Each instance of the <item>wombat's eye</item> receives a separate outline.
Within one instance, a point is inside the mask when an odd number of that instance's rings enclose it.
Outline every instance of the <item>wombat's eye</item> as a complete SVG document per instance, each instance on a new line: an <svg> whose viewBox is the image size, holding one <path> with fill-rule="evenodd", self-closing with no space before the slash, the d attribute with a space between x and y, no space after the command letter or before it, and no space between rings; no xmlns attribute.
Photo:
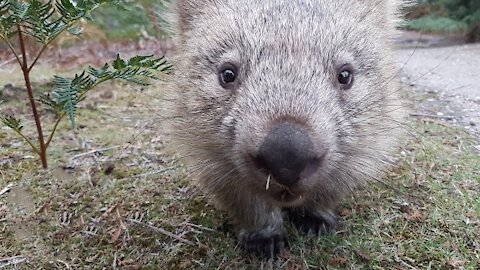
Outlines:
<svg viewBox="0 0 480 270"><path fill-rule="evenodd" d="M237 69L234 64L228 63L224 63L219 69L219 81L222 87L228 89L234 88L236 84L237 78Z"/></svg>
<svg viewBox="0 0 480 270"><path fill-rule="evenodd" d="M342 86L344 89L348 89L352 87L354 79L354 75L353 68L349 65L345 65L341 68L339 69L338 76L338 81Z"/></svg>

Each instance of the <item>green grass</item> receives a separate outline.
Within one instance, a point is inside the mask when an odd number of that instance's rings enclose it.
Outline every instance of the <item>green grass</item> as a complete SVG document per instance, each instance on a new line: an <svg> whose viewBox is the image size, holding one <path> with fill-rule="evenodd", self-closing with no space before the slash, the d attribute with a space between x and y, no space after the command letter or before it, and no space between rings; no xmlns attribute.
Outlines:
<svg viewBox="0 0 480 270"><path fill-rule="evenodd" d="M437 33L451 34L460 33L465 33L468 29L468 25L464 22L453 19L446 17L427 16L407 21L403 26L404 29L411 30L422 31L426 32Z"/></svg>
<svg viewBox="0 0 480 270"><path fill-rule="evenodd" d="M144 0L133 2L126 6L117 6L111 5L100 7L93 15L94 20L93 24L103 31L109 40L129 40L138 38L145 34L147 34L159 37L165 34L159 23L160 21L161 4L164 0Z"/></svg>
<svg viewBox="0 0 480 270"><path fill-rule="evenodd" d="M319 238L299 235L296 230L288 226L291 249L283 253L278 261L272 264L244 256L236 247L236 242L223 213L217 211L197 192L181 164L164 152L164 137L158 124L160 118L154 108L160 107L161 90L148 89L142 91L129 85L113 84L100 87L83 103L84 108L79 110L78 123L81 128L72 133L67 122L63 123L49 155L51 170L39 171L37 161L29 157L28 147L6 129L0 129L0 190L10 184L15 185L9 193L0 196L0 259L16 256L27 257L27 262L18 264L15 269L251 269L273 268L282 269L479 269L480 263L480 154L473 151L472 140L466 133L438 122L419 121L414 124L414 136L399 155L399 162L384 181L370 185L344 201L339 209L346 227L335 234L326 235ZM151 228L136 224L132 220L164 229L194 244L190 246ZM11 101L1 106L16 111L21 101ZM104 100L100 97L106 91L113 91L116 98ZM95 154L81 155L93 149L105 149ZM43 112L47 122L51 120L47 112ZM29 113L18 109L19 113Z"/></svg>
<svg viewBox="0 0 480 270"><path fill-rule="evenodd" d="M416 5L411 6L405 10L406 15L408 19L402 27L404 29L443 34L453 34L472 35L479 31L474 29L480 21L480 2L476 0L428 0L426 1L417 1Z"/></svg>

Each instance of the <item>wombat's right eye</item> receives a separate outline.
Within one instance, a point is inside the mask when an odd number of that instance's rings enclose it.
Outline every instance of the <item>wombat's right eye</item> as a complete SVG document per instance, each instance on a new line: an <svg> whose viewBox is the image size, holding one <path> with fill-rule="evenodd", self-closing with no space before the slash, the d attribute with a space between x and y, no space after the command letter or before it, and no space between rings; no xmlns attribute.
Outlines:
<svg viewBox="0 0 480 270"><path fill-rule="evenodd" d="M219 72L219 81L222 87L227 89L231 89L235 87L236 86L237 76L237 69L233 64L229 63L225 63L220 67Z"/></svg>
<svg viewBox="0 0 480 270"><path fill-rule="evenodd" d="M348 64L343 66L338 70L338 82L342 85L343 89L345 89L346 90L351 88L354 80L354 73L353 69L351 65Z"/></svg>

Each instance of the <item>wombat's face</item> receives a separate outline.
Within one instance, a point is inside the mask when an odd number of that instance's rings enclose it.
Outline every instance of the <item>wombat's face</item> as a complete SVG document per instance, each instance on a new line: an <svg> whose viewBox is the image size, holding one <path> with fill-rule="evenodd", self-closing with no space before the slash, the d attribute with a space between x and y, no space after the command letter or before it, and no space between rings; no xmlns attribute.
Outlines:
<svg viewBox="0 0 480 270"><path fill-rule="evenodd" d="M263 194L273 202L285 206L298 204L313 194L331 194L330 190L346 190L368 177L376 177L393 149L396 123L402 115L398 87L393 83L394 72L389 60L388 41L390 26L386 24L386 1L325 0L251 1L211 1L206 4L197 4L198 13L186 15L179 39L179 53L175 70L176 87L179 94L178 109L183 121L177 123L178 133L191 148L191 159L197 163L211 185L225 185L225 181L234 182L234 186Z"/></svg>

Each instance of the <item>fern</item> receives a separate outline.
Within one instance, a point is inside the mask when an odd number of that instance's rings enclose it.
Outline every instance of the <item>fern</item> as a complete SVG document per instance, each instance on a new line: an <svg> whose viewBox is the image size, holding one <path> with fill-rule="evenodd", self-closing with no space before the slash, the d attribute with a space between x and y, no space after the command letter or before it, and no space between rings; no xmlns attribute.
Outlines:
<svg viewBox="0 0 480 270"><path fill-rule="evenodd" d="M87 92L99 84L106 81L118 79L145 86L149 84L150 79L156 80L160 78L154 73L159 72L166 74L170 72L171 67L163 57L156 59L151 56L136 56L126 60L117 55L116 59L111 64L107 63L102 67L98 69L91 67L71 79L56 76L54 77L55 89L48 95L43 96L38 100L45 105L51 110L59 115L66 114L70 119L72 126L75 126L75 120L78 104L84 99Z"/></svg>
<svg viewBox="0 0 480 270"><path fill-rule="evenodd" d="M0 117L0 122L12 129L26 141L39 156L43 168L48 168L46 152L49 145L61 120L65 117L69 118L72 126L75 126L75 119L79 103L86 98L86 93L99 84L106 81L118 79L142 85L148 85L150 80L159 79L157 73L168 73L171 67L163 57L158 59L151 56L136 56L126 60L117 55L116 59L100 68L90 67L81 73L77 74L72 78L54 77L55 88L49 93L41 95L38 99L34 99L34 93L31 81L30 72L51 42L60 35L66 32L72 35L78 35L82 34L82 29L74 25L81 19L92 20L91 12L104 4L112 4L124 7L125 0L31 0L27 1L17 0L0 0L0 40L3 40L14 55L22 71L33 117L37 131L38 147L31 138L26 137L21 131L23 127L20 120L10 116ZM53 111L57 117L56 121L48 137L44 138L41 117L36 103L41 103L49 110ZM42 45L32 59L27 55L25 41L27 36L32 38ZM18 36L19 48L15 48L14 43L10 41L14 36Z"/></svg>
<svg viewBox="0 0 480 270"><path fill-rule="evenodd" d="M0 117L0 120L3 124L17 132L20 132L23 128L23 126L21 124L21 120L17 119L12 116L7 116L3 117Z"/></svg>
<svg viewBox="0 0 480 270"><path fill-rule="evenodd" d="M34 38L39 42L43 44L48 44L61 33L65 31L77 36L81 33L81 29L72 25L83 18L91 20L91 12L103 4L109 3L116 4L122 3L122 0L80 0L76 1L70 0L58 0L54 2L51 0L45 3L39 0L32 0L28 3L14 0L0 0L0 35L3 39L7 39L18 33L18 29L14 26L20 25L24 34L28 35Z"/></svg>

